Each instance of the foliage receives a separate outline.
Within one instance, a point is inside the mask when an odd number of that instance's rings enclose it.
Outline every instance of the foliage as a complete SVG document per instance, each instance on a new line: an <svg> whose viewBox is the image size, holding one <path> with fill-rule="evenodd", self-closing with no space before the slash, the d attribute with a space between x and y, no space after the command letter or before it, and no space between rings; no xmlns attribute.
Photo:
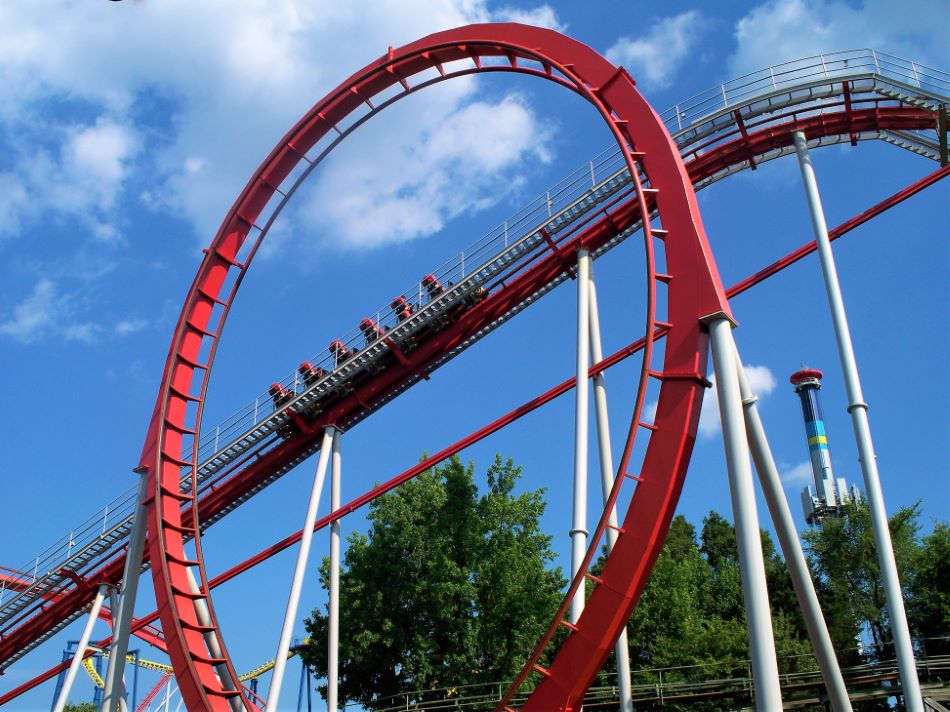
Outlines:
<svg viewBox="0 0 950 712"><path fill-rule="evenodd" d="M506 680L514 676L556 609L566 584L539 522L545 508L542 490L514 494L521 469L497 456L487 474L487 490L480 496L473 480L473 468L456 457L370 504L368 535L351 535L341 578L341 612L340 697L374 708L383 698L413 690L426 690ZM682 516L674 517L663 548L627 627L637 684L704 680L748 676L749 647L735 529L723 516L711 511L699 531ZM824 614L842 665L864 663L876 653L863 654L856 641L863 631L877 644L891 640L867 506L853 504L842 519L830 519L803 535ZM891 535L903 584L908 615L917 646L950 632L950 525L937 523L932 533L920 539L917 507L900 509L890 520ZM780 673L812 671L817 668L787 569L769 534L760 532ZM326 614L316 609L306 624L314 643L304 656L319 677L326 675ZM682 709L711 711L748 703L745 691L735 697L690 703ZM948 654L947 639L926 643L928 654ZM601 682L610 684L612 656ZM328 581L326 560L322 572L324 588ZM878 702L868 702L862 709L878 709ZM593 569L603 568L603 555Z"/></svg>
<svg viewBox="0 0 950 712"><path fill-rule="evenodd" d="M694 527L680 515L673 519L665 544L628 626L632 662L639 681L659 682L659 671L650 674L649 669L662 669L663 681L695 681L747 675L748 642L735 532L731 524L714 511L705 518L698 542ZM782 671L789 672L812 668L808 642L799 618L788 606L789 593L794 603L794 596L784 565L768 535L763 532L763 547L769 580L776 645ZM693 702L688 705L689 710L720 710L728 700L718 699L707 703Z"/></svg>
<svg viewBox="0 0 950 712"><path fill-rule="evenodd" d="M916 560L915 571L909 583L910 596L907 607L909 622L921 648L929 655L950 655L950 605L950 525L946 522L937 522L932 533L923 538Z"/></svg>
<svg viewBox="0 0 950 712"><path fill-rule="evenodd" d="M98 712L99 708L92 702L82 702L80 703L68 703L63 707L63 712Z"/></svg>
<svg viewBox="0 0 950 712"><path fill-rule="evenodd" d="M487 473L488 491L480 497L473 480L473 467L456 458L426 472L370 504L370 533L350 536L341 579L341 628L349 633L340 639L340 696L372 708L375 701L397 693L501 680L512 677L551 619L565 583L559 569L548 569L554 558L549 536L542 534L538 524L545 507L541 489L515 495L514 490L522 469L497 457ZM314 643L303 656L319 677L326 674L327 615L316 609L305 623ZM322 575L324 587L328 587L328 564L325 560Z"/></svg>
<svg viewBox="0 0 950 712"><path fill-rule="evenodd" d="M822 526L805 533L810 561L818 579L819 594L837 650L855 660L860 660L855 641L864 630L871 636L870 657L891 657L889 625L869 510L865 503L849 505L846 518L826 520ZM918 648L930 654L947 654L950 650L946 636L950 635L950 524L937 522L932 533L920 539L919 505L899 509L889 520L889 527L910 626Z"/></svg>
<svg viewBox="0 0 950 712"><path fill-rule="evenodd" d="M817 580L816 587L834 645L843 664L854 664L862 661L856 642L863 630L871 637L871 656L882 653L883 657L893 657L893 652L887 645L890 641L886 604L869 510L866 504L850 503L844 517L826 519L821 525L804 533L810 564ZM911 597L910 583L919 553L919 513L917 505L899 509L890 519L889 526L896 561L906 600Z"/></svg>

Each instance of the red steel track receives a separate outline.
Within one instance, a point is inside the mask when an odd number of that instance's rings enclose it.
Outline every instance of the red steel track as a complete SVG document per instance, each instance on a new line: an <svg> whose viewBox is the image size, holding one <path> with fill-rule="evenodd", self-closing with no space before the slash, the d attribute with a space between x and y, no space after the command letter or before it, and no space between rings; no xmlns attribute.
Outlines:
<svg viewBox="0 0 950 712"><path fill-rule="evenodd" d="M189 709L230 709L228 698L240 694L223 690L214 666L223 662L236 680L230 660L212 660L194 612L194 599L185 577L188 566L198 567L203 592L219 582L207 580L195 512L212 518L285 464L310 451L326 424L343 425L435 365L440 358L562 273L579 246L594 250L642 219L649 286L644 365L630 430L610 504L617 500L626 475L638 480L620 536L582 616L546 670L538 667L536 654L521 676L538 669L544 677L523 709L576 709L643 588L666 534L688 464L703 392L706 344L700 318L729 308L704 235L692 187L721 171L791 144L793 131L804 130L809 138L934 128L935 114L909 105L853 109L773 124L716 146L684 165L664 126L636 90L629 76L583 45L551 31L510 24L467 27L434 35L385 55L346 81L319 103L282 140L250 180L208 250L189 293L175 333L140 465L149 472L149 535L146 559L151 563L162 626L176 678ZM195 504L196 482L185 492L178 485L182 466L195 468L198 431L211 365L230 305L260 241L239 258L259 215L281 183L316 142L383 89L430 68L438 70L457 59L474 59L478 71L510 71L534 75L563 85L590 101L611 129L634 177L642 170L649 184L642 187L635 178L635 198L619 205L463 314L457 321L308 422L300 422L294 436L239 469ZM119 581L124 560L118 557L89 581L53 599L43 612L0 641L0 660L88 603L99 581ZM661 382L655 423L647 430L640 421L646 377ZM664 323L656 320L652 308L653 277L666 284L668 309ZM650 435L643 462L633 473L628 468L636 431ZM669 275L654 275L652 252L656 240L662 240ZM653 339L661 335L668 340L659 369L649 357ZM593 535L588 560L607 522L604 516ZM181 459L182 445L194 449L192 460ZM506 58L507 65L482 64L482 59ZM649 214L656 209L662 228L651 226ZM184 539L192 537L196 551L186 554ZM565 599L584 580L579 575ZM366 502L344 507L337 517ZM256 708L242 695L248 710Z"/></svg>

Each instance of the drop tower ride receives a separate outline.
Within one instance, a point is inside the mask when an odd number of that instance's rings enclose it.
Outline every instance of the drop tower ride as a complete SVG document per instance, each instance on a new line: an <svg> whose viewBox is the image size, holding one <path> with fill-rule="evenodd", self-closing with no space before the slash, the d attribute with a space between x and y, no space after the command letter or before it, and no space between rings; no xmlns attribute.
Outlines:
<svg viewBox="0 0 950 712"><path fill-rule="evenodd" d="M804 516L809 525L820 524L824 518L842 516L848 502L861 502L861 493L854 484L849 491L845 478L835 478L832 468L826 431L819 396L823 374L819 370L805 368L791 375L790 380L800 399L810 461L816 490L807 485L801 494Z"/></svg>

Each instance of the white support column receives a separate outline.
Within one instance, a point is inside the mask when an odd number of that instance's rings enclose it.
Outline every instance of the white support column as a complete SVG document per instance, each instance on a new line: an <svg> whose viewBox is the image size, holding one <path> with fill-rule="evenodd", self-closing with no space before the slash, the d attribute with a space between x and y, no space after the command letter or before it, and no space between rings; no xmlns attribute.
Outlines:
<svg viewBox="0 0 950 712"><path fill-rule="evenodd" d="M851 712L852 707L798 536L757 407L757 397L752 392L737 351L736 364L747 432L752 457L763 491L811 642L815 652L829 698L835 712Z"/></svg>
<svg viewBox="0 0 950 712"><path fill-rule="evenodd" d="M226 664L222 663L215 666L215 670L224 690L236 690L241 682L232 680ZM205 599L199 598L194 600L194 606L198 623L203 626L211 626L212 622L210 613ZM216 632L206 632L204 636L205 642L212 657L220 659L224 657ZM190 567L187 571L188 582L190 591L195 594L200 593L200 588ZM231 707L235 712L242 712L243 705L239 697L233 697L228 699Z"/></svg>
<svg viewBox="0 0 950 712"><path fill-rule="evenodd" d="M333 426L327 426L324 432L304 526L284 620L280 637L266 703L266 710L277 710L293 629L296 619L300 596L316 519L318 506L330 458L333 438L336 430Z"/></svg>
<svg viewBox="0 0 950 712"><path fill-rule="evenodd" d="M614 469L611 450L606 388L604 373L600 372L593 377L595 412L599 459L603 500L605 505L614 484ZM616 659L621 712L633 712L632 692L632 682L627 631L624 626L615 645L615 655ZM596 366L603 358L598 306L592 264L589 285L590 339L591 363ZM618 531L609 527L606 531L608 550L612 550L618 537ZM618 527L618 519L615 505L610 511L608 523L613 527Z"/></svg>
<svg viewBox="0 0 950 712"><path fill-rule="evenodd" d="M54 706L53 712L62 712L68 699L77 674L84 658L95 623L98 617L109 587L103 583L98 589L89 612L88 618L76 648L62 688Z"/></svg>
<svg viewBox="0 0 950 712"><path fill-rule="evenodd" d="M139 577L141 571L146 531L146 510L144 502L147 488L147 472L141 472L136 506L128 545L119 601L118 610L114 610L113 640L111 646L101 708L101 712L115 712L125 708L124 689L124 672Z"/></svg>
<svg viewBox="0 0 950 712"><path fill-rule="evenodd" d="M872 525L885 595L892 637L894 642L905 706L908 712L923 712L923 704L916 666L888 524L888 520L867 415L868 407L864 399L839 282L815 175L811 162L804 133L798 130L793 136L814 231L827 294L849 403L848 408L852 420L868 501Z"/></svg>
<svg viewBox="0 0 950 712"><path fill-rule="evenodd" d="M575 437L572 527L570 533L572 543L571 572L572 578L577 574L587 550L587 475L588 459L589 347L590 322L589 299L589 281L590 256L588 249L582 248L577 251L577 324ZM570 623L576 623L585 608L585 585L580 585L577 590L570 607Z"/></svg>
<svg viewBox="0 0 950 712"><path fill-rule="evenodd" d="M715 315L708 322L710 334L719 407L738 549L755 692L756 709L768 712L783 709L764 566L747 438L743 418L735 356L736 352L731 331L733 324L725 315Z"/></svg>
<svg viewBox="0 0 950 712"><path fill-rule="evenodd" d="M329 596L328 627L328 681L327 700L328 710L335 712L339 709L338 701L339 619L340 539L340 523L338 519L331 524L330 539ZM331 471L331 494L330 511L335 512L341 506L341 433L337 430L333 436Z"/></svg>

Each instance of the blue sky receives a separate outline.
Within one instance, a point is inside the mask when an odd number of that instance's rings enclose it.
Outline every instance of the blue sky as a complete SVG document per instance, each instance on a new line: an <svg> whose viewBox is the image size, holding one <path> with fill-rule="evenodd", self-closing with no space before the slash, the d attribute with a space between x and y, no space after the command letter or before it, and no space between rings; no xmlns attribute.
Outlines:
<svg viewBox="0 0 950 712"><path fill-rule="evenodd" d="M658 111L732 76L820 51L870 46L946 70L947 5L923 0L908 3L775 0L763 3L555 3L544 5L466 0L381 0L362 10L334 2L127 2L31 2L0 5L0 383L7 394L2 419L6 504L0 524L0 565L19 566L130 484L177 312L207 242L252 171L284 132L327 90L386 50L437 30L477 21L514 19L559 28L625 65ZM231 413L441 262L609 144L608 136L581 100L526 78L491 76L454 81L407 99L360 130L315 174L272 234L242 288L220 350L206 415L208 425ZM889 510L921 500L925 526L947 516L948 280L947 187L940 184L839 241L835 247ZM422 450L436 451L573 373L574 305L570 282L345 437L344 500L412 465ZM861 483L817 260L812 256L735 301L737 340L762 395L762 412L796 517L806 453L797 401L786 378L803 363L825 370L824 406L836 475ZM699 194L701 209L724 282L729 285L812 238L795 160L785 158L721 182ZM567 568L573 396L567 396L464 454L483 470L498 451L525 465L524 487L548 487L546 525ZM836 225L934 169L934 163L879 142L822 149L813 154L830 225ZM227 642L241 671L273 656L294 556L287 552L214 595ZM300 527L312 469L308 463L213 528L205 546L212 575ZM607 353L639 336L639 255L632 241L595 263ZM704 421L679 510L697 524L711 508L731 516L716 417ZM614 438L618 446L629 417L634 362L607 375ZM80 631L72 628L10 669L0 684L5 690L59 661L62 642ZM41 710L53 693L48 684L12 708ZM303 610L323 602L313 576L304 592ZM143 580L141 613L151 600L149 580ZM355 515L343 531L363 526ZM84 679L76 698L90 692Z"/></svg>

